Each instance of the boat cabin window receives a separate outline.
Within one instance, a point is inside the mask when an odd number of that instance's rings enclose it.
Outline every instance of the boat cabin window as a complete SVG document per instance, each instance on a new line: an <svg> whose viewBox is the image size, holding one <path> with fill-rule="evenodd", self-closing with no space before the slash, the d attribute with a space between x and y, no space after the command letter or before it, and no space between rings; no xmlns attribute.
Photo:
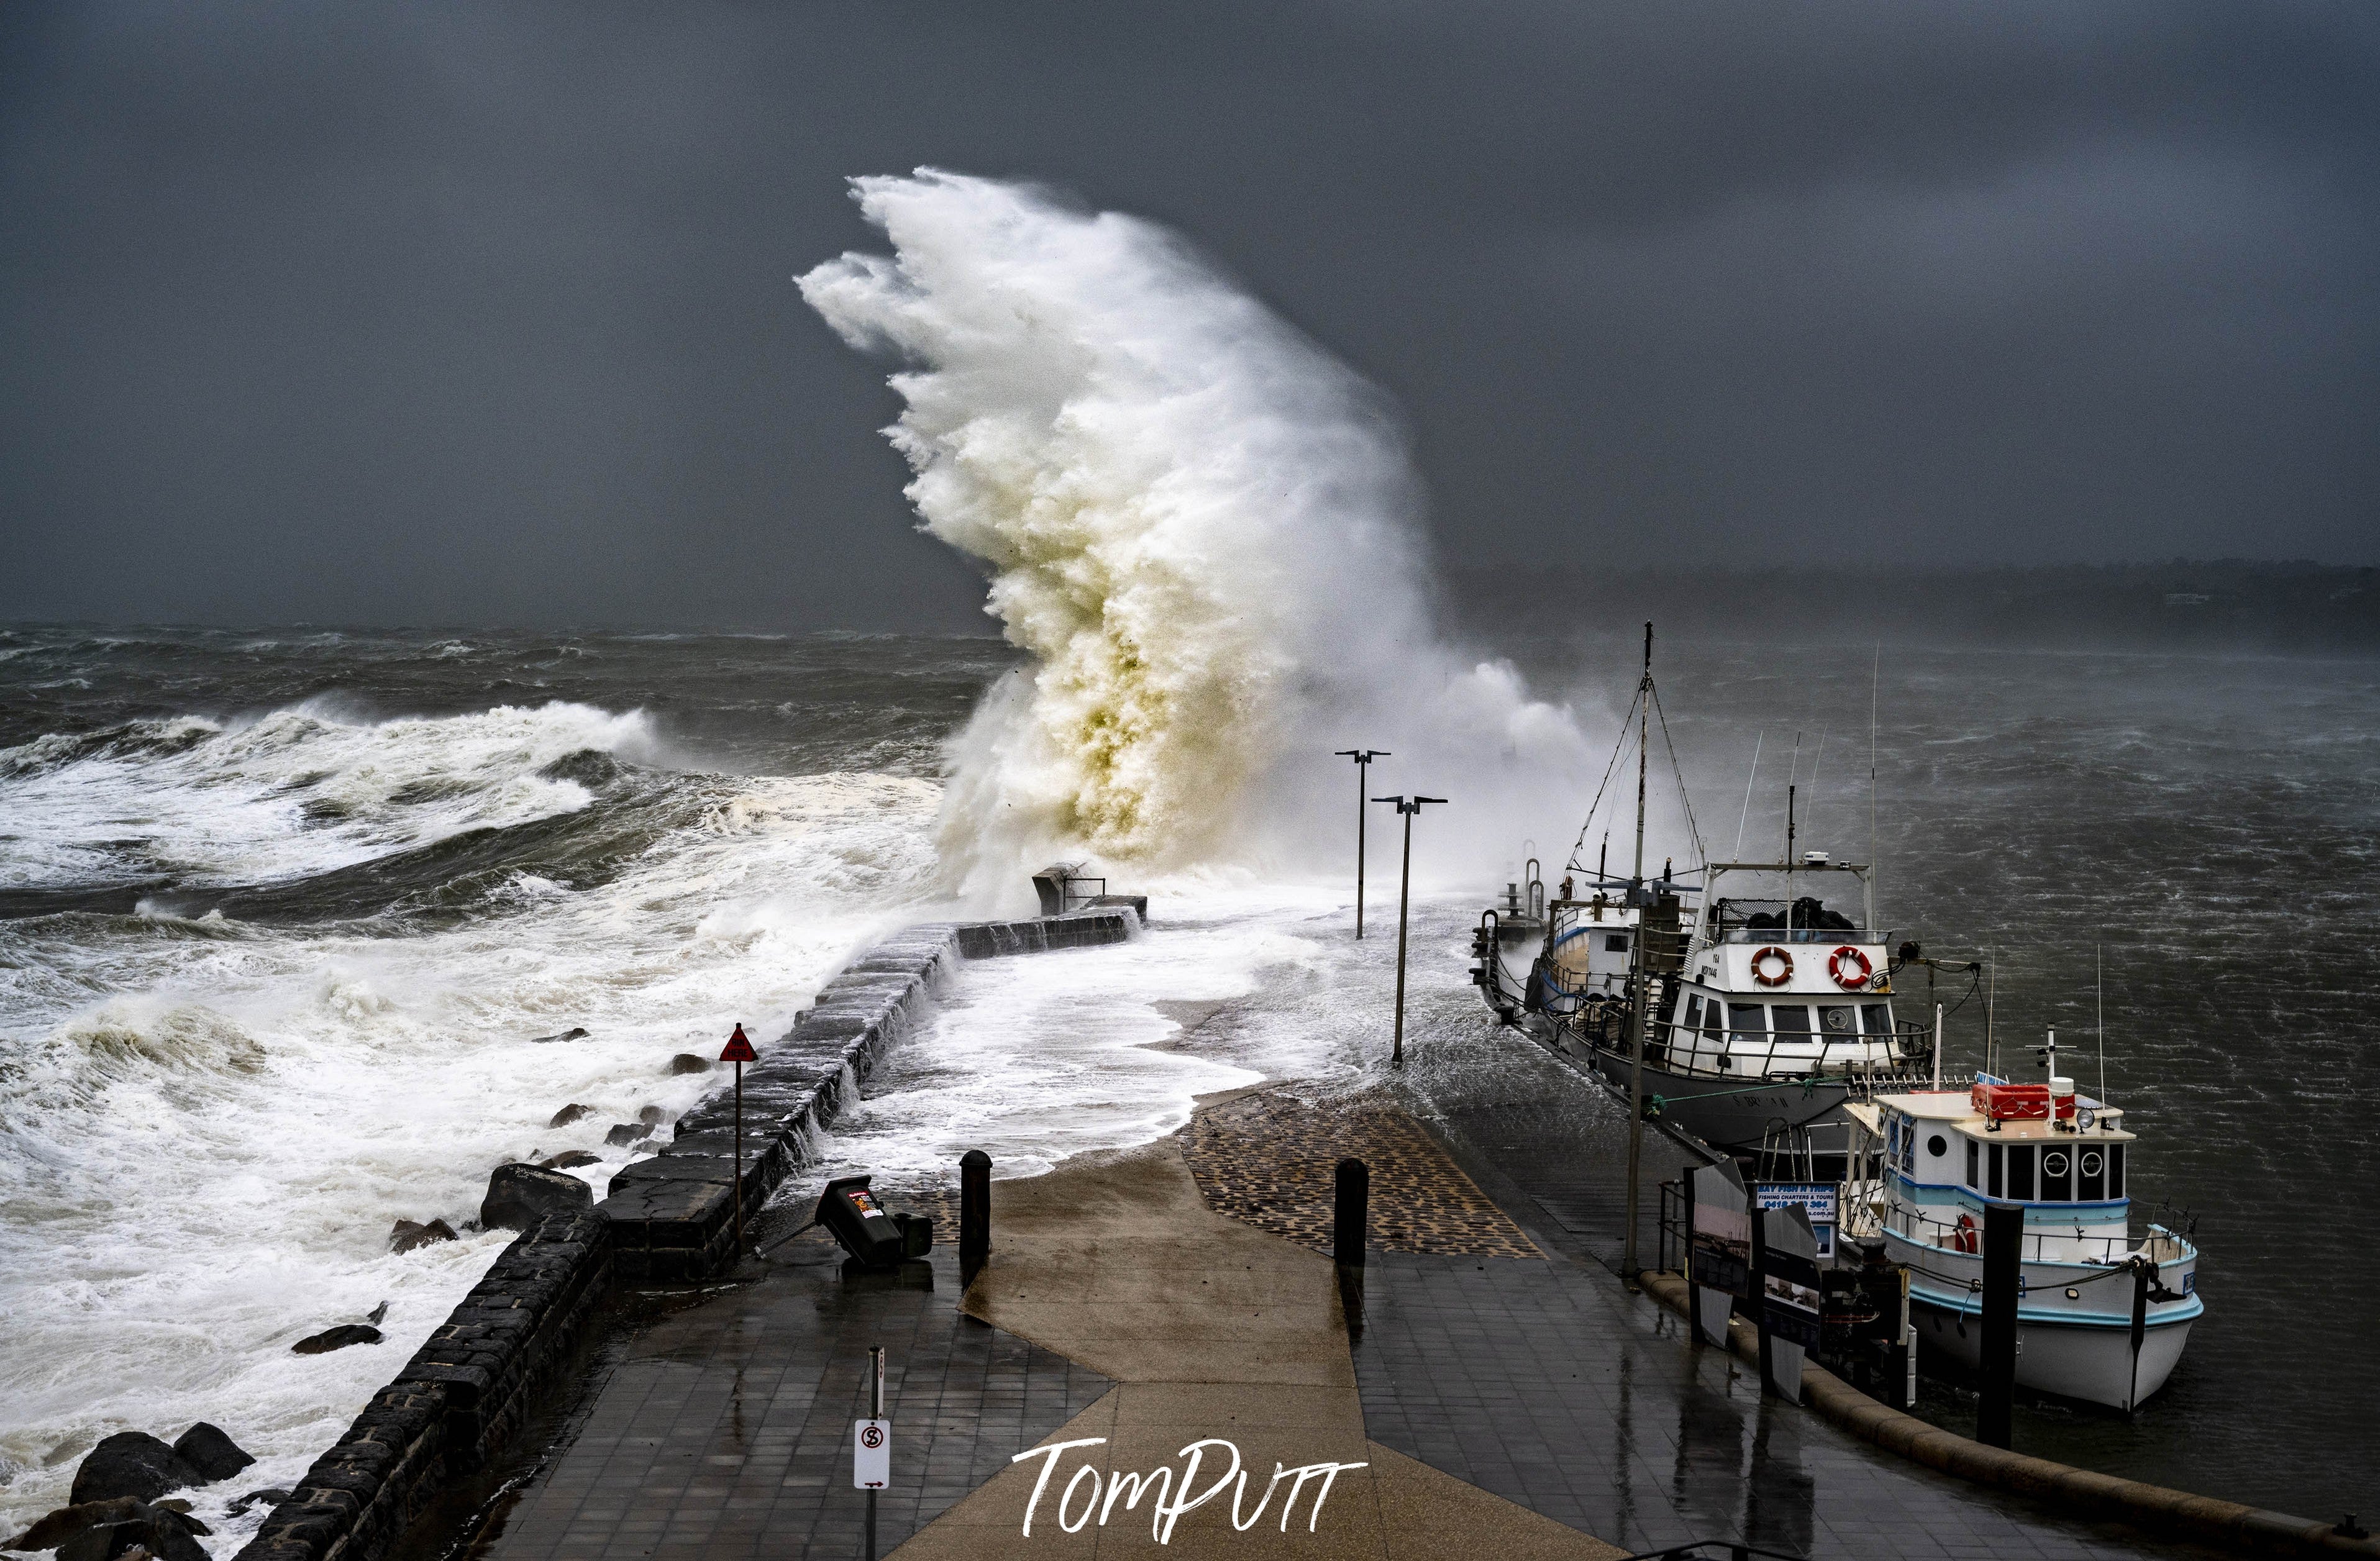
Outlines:
<svg viewBox="0 0 2380 1561"><path fill-rule="evenodd" d="M1625 953L1628 950L1628 939L1626 934L1606 934L1605 938L1605 949L1606 952Z"/></svg>
<svg viewBox="0 0 2380 1561"><path fill-rule="evenodd" d="M2076 1201L2081 1202L2097 1202L2104 1198L2106 1154L2103 1148L2085 1146L2076 1150Z"/></svg>
<svg viewBox="0 0 2380 1561"><path fill-rule="evenodd" d="M1691 994L1688 998L1682 1022L1685 1028L1689 1030L1698 1030L1700 1026L1700 1020L1703 999L1699 994Z"/></svg>
<svg viewBox="0 0 2380 1561"><path fill-rule="evenodd" d="M2008 1148L2008 1198L2020 1202L2032 1201L2035 1198L2036 1149L2030 1144Z"/></svg>
<svg viewBox="0 0 2380 1561"><path fill-rule="evenodd" d="M1980 1190L1982 1185L1979 1163L1981 1146L1972 1138L1965 1138L1965 1170L1964 1184L1971 1189Z"/></svg>
<svg viewBox="0 0 2380 1561"><path fill-rule="evenodd" d="M1859 1034L1858 1014L1852 1005L1823 1005L1818 1008L1819 1032L1830 1039L1851 1038Z"/></svg>
<svg viewBox="0 0 2380 1561"><path fill-rule="evenodd" d="M1989 1145L1987 1153L1988 1178L1985 1189L1987 1196L1997 1199L2004 1196L2005 1145L1998 1144Z"/></svg>
<svg viewBox="0 0 2380 1561"><path fill-rule="evenodd" d="M1772 1006L1773 1030L1780 1035L1807 1035L1811 1030L1811 1010L1806 1004L1781 1004Z"/></svg>
<svg viewBox="0 0 2380 1561"><path fill-rule="evenodd" d="M2072 1180L2074 1152L2069 1148L2054 1145L2044 1149L2041 1158L2040 1195L2045 1201L2072 1201Z"/></svg>
<svg viewBox="0 0 2380 1561"><path fill-rule="evenodd" d="M2108 1201L2125 1198L2125 1168L2126 1146L2119 1143L2107 1145L2107 1181L2105 1196Z"/></svg>
<svg viewBox="0 0 2380 1561"><path fill-rule="evenodd" d="M1763 1005L1730 1003L1727 1005L1728 1025L1731 1039L1741 1044L1764 1044L1767 1036L1767 1023Z"/></svg>
<svg viewBox="0 0 2380 1561"><path fill-rule="evenodd" d="M1865 1032L1872 1035L1888 1035L1892 1034L1892 1024L1889 1005L1886 1003L1861 1004Z"/></svg>

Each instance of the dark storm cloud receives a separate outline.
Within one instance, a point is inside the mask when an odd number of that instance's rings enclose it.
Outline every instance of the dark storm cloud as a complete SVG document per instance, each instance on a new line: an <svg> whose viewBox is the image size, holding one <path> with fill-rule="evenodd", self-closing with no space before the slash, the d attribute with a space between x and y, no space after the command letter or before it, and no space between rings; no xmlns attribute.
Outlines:
<svg viewBox="0 0 2380 1561"><path fill-rule="evenodd" d="M880 366L854 358L800 304L788 275L870 238L843 197L843 175L929 163L1038 178L1175 225L1402 403L1436 502L1439 549L1457 562L2118 558L2183 553L2373 559L2380 498L2380 19L2366 6L1645 3L1615 5L928 6L16 5L0 22L0 615L971 625L977 591L962 567L908 529Z"/></svg>

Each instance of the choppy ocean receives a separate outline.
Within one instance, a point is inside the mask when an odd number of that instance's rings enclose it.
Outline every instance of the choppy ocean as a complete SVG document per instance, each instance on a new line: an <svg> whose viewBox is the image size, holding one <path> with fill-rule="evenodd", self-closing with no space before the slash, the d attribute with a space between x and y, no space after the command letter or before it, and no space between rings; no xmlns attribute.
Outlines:
<svg viewBox="0 0 2380 1561"><path fill-rule="evenodd" d="M664 1069L739 1021L772 1035L846 955L886 927L953 911L935 844L946 742L1014 653L980 639L18 629L0 638L0 1529L59 1503L79 1454L109 1431L218 1422L265 1459L240 1489L293 1478L444 1313L506 1239L498 1232L393 1257L393 1220L471 1217L491 1166L517 1154L590 1149L596 1186L629 1151L602 1144L609 1124L690 1105L704 1084ZM2346 663L1959 652L1893 652L1881 672L1877 793L1886 919L1940 954L1999 950L1996 1022L2004 1043L2058 1025L2070 1064L2095 1087L2094 947L2105 952L2107 1089L2146 1133L2136 1191L2196 1211L2209 1308L2180 1373L2136 1423L2044 1408L2022 1418L2019 1446L2095 1467L2318 1516L2367 1507L2380 1464L2364 1425L2380 1377L2357 1332L2377 1283L2362 1153L2380 1095L2379 666ZM1154 933L1125 949L974 971L840 1134L835 1153L886 1172L930 1169L979 1144L1012 1172L1172 1130L1197 1094L1273 1076L1354 1083L1376 1074L1387 1035L1388 941L1350 942L1343 880L1239 868L1158 879ZM1788 761L1803 787L1802 844L1865 852L1869 659L1852 652L1664 646L1664 698L1706 841L1778 832ZM1584 800L1494 856L1424 851L1415 955L1417 1051L1492 1069L1503 1045L1463 977L1468 924L1526 852L1559 861ZM1618 642L1536 665L1540 689L1606 715L1632 672ZM1167 1052L1168 1002L1239 999L1231 1063ZM297 1358L290 1341L385 1302L385 1346ZM1981 1045L1980 1002L1952 1015L1952 1060ZM1375 777L1440 789L1463 808L1464 776ZM569 1129L545 1124L567 1102L596 1108ZM1745 807L1746 765L1762 732L1761 781Z"/></svg>

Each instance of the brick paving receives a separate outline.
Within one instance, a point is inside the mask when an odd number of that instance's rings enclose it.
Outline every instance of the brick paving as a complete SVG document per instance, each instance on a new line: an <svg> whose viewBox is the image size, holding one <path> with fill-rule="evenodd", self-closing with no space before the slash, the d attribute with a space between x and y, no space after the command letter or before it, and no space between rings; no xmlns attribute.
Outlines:
<svg viewBox="0 0 2380 1561"><path fill-rule="evenodd" d="M1218 1212L1327 1254L1331 1248L1336 1165L1345 1156L1365 1160L1370 1174L1370 1216L1367 1250L1515 1257L1537 1256L1537 1247L1405 1111L1387 1103L1358 1101L1311 1102L1298 1095L1293 1086L1257 1091L1199 1109L1179 1135L1183 1152L1206 1202Z"/></svg>
<svg viewBox="0 0 2380 1561"><path fill-rule="evenodd" d="M838 1252L816 1231L778 1252L779 1265L761 1280L691 1290L692 1301L638 1334L568 1435L478 1555L507 1561L709 1561L737 1557L856 1556L861 1549L866 1496L851 1486L850 1424L865 1413L867 1349L880 1343L888 1349L887 1412L894 1420L894 1486L879 1496L879 1554L892 1548L1093 1402L1111 1386L1104 1377L958 1313L953 1232L942 1220L947 1201L895 1192L894 1206L922 1210L939 1202L935 1257L900 1277L844 1274Z"/></svg>

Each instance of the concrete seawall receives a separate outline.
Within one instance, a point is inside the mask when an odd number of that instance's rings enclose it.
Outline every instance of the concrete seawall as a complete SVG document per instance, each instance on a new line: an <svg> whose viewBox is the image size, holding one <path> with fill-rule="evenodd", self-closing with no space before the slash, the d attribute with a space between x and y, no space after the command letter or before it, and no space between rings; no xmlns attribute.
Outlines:
<svg viewBox="0 0 2380 1561"><path fill-rule="evenodd" d="M921 925L876 943L821 987L813 1005L743 1073L744 1170L735 1175L734 1092L716 1091L680 1120L669 1145L620 1169L590 1214L550 1216L511 1243L443 1325L267 1519L236 1561L379 1561L418 1515L449 1486L483 1470L522 1423L537 1395L601 1309L613 1280L683 1280L709 1277L731 1264L736 1199L752 1216L795 1170L818 1158L818 1141L879 1059L919 1023L931 996L959 961L1126 941L1139 925L1132 913L1104 910L1022 922Z"/></svg>

